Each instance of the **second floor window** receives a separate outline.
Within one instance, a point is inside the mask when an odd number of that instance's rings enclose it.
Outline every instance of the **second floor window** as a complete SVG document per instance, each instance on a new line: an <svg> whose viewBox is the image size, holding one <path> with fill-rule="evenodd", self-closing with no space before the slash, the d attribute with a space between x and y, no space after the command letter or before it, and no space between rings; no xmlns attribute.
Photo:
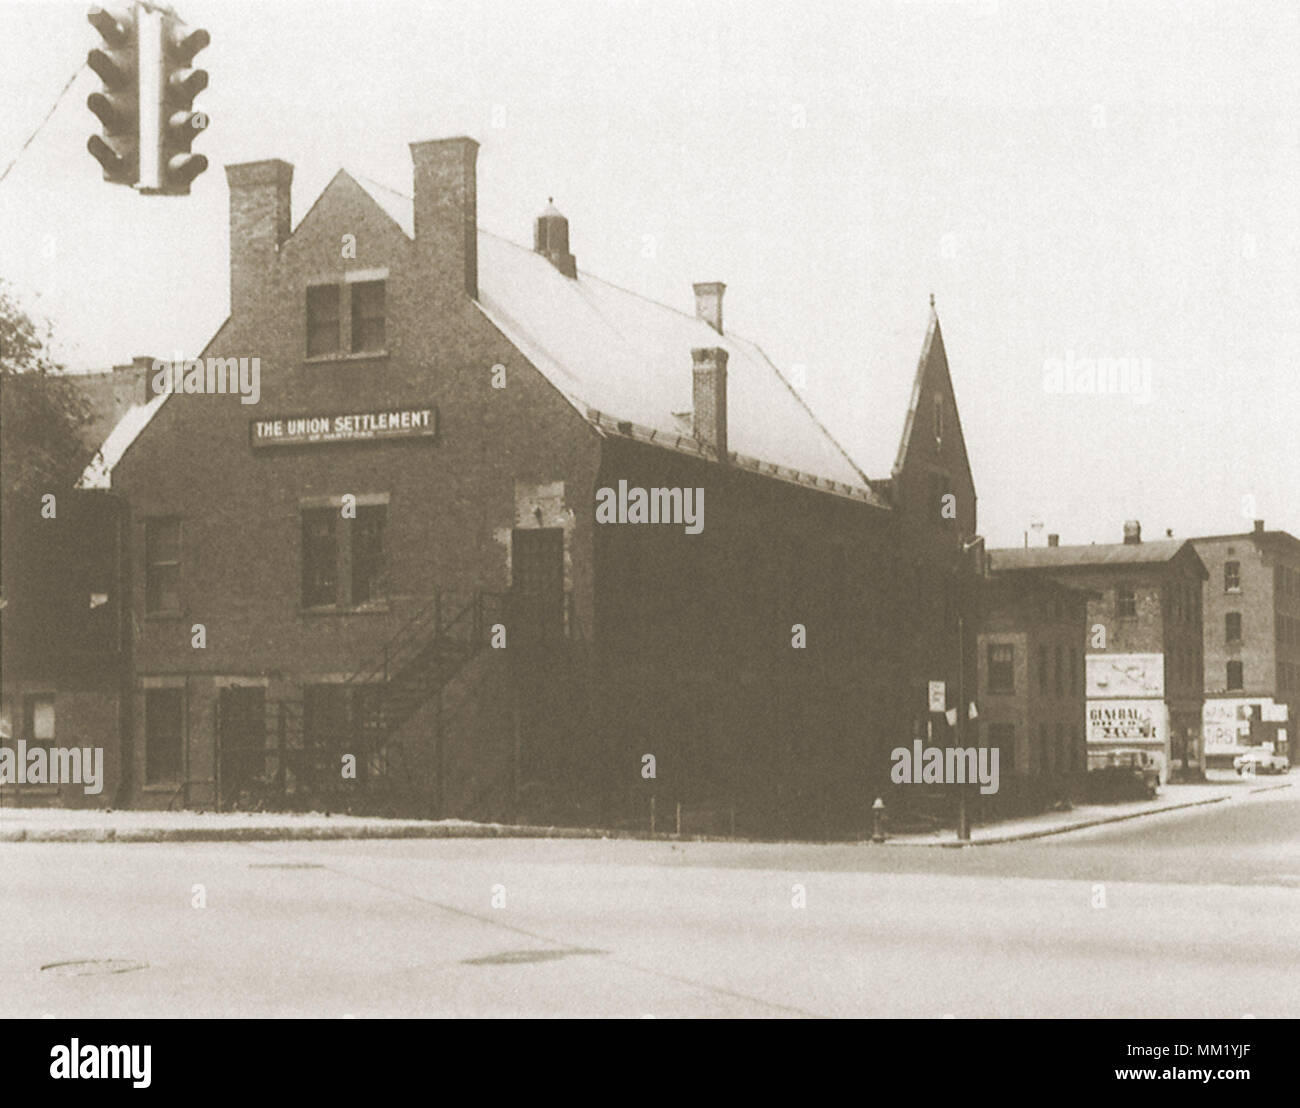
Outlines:
<svg viewBox="0 0 1300 1108"><path fill-rule="evenodd" d="M1225 640L1230 643L1240 642L1242 638L1242 617L1240 612L1228 612L1225 617Z"/></svg>
<svg viewBox="0 0 1300 1108"><path fill-rule="evenodd" d="M180 521L176 518L157 518L145 520L146 572L146 612L180 612L179 567L180 543Z"/></svg>
<svg viewBox="0 0 1300 1108"><path fill-rule="evenodd" d="M1240 690L1244 688L1243 662L1235 660L1227 662L1227 689L1232 690Z"/></svg>
<svg viewBox="0 0 1300 1108"><path fill-rule="evenodd" d="M1224 566L1224 583L1225 591L1235 592L1240 590L1241 585L1240 578L1240 563L1237 561L1227 561Z"/></svg>
<svg viewBox="0 0 1300 1108"><path fill-rule="evenodd" d="M1014 692L1015 685L1014 670L1014 646L1010 644L989 644L988 649L988 691L993 692Z"/></svg>
<svg viewBox="0 0 1300 1108"><path fill-rule="evenodd" d="M340 290L336 284L309 286L307 290L307 356L312 357L338 353L341 348L340 325Z"/></svg>
<svg viewBox="0 0 1300 1108"><path fill-rule="evenodd" d="M336 526L339 521L339 511L333 508L307 509L302 514L302 606L307 608L333 605L337 603L337 559L338 553Z"/></svg>
<svg viewBox="0 0 1300 1108"><path fill-rule="evenodd" d="M386 510L384 505L359 506L351 531L351 571L352 585L351 604L356 605L382 599L385 594L384 583L384 529Z"/></svg>
<svg viewBox="0 0 1300 1108"><path fill-rule="evenodd" d="M1122 618L1136 618L1137 614L1136 595L1134 589L1129 586L1119 586L1116 591L1116 601L1117 617Z"/></svg>
<svg viewBox="0 0 1300 1108"><path fill-rule="evenodd" d="M357 282L351 286L352 333L351 346L353 353L382 351L385 346L385 281Z"/></svg>
<svg viewBox="0 0 1300 1108"><path fill-rule="evenodd" d="M381 601L387 596L385 544L386 503L357 505L355 517L343 517L337 506L303 508L301 518L301 603L304 608L354 607Z"/></svg>

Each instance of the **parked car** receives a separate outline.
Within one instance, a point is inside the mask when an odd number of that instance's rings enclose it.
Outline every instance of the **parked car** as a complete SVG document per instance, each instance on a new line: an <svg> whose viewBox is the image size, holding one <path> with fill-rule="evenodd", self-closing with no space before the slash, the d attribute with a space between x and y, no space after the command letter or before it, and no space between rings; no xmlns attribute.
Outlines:
<svg viewBox="0 0 1300 1108"><path fill-rule="evenodd" d="M1087 782L1090 796L1100 799L1134 796L1156 797L1160 781L1160 769L1158 761L1148 750L1120 750L1089 752Z"/></svg>
<svg viewBox="0 0 1300 1108"><path fill-rule="evenodd" d="M1284 774L1289 772L1290 764L1287 757L1261 748L1249 750L1234 758L1233 765L1238 775L1255 774Z"/></svg>

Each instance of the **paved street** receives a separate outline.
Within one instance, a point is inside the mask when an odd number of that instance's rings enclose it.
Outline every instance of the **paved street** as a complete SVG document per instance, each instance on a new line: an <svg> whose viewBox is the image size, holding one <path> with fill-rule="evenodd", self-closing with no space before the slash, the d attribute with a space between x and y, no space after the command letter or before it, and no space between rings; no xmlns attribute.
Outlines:
<svg viewBox="0 0 1300 1108"><path fill-rule="evenodd" d="M973 849L598 841L464 840L190 844L0 844L0 909L6 925L0 952L0 1016L655 1016L956 1016L1295 1017L1300 1007L1300 789L1289 788L1037 841ZM102 959L123 972L83 974L59 963ZM194 908L199 884L207 907Z"/></svg>

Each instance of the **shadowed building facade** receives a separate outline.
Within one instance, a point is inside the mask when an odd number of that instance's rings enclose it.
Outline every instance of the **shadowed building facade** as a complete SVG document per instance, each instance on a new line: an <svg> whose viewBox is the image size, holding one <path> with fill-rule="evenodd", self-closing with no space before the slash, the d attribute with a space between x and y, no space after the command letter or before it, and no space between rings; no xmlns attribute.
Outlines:
<svg viewBox="0 0 1300 1108"><path fill-rule="evenodd" d="M459 138L413 144L413 199L338 173L296 227L290 215L291 166L278 160L230 166L231 313L173 394L156 397L113 435L88 483L108 486L130 503L131 603L135 618L131 802L143 805L307 804L435 815L645 824L653 797L661 830L683 809L685 828L816 834L859 825L888 768L888 750L924 725L926 680L974 681L973 566L975 498L937 317L931 312L893 472L874 481L841 449L758 346L724 328L722 282L697 283L695 313L676 312L579 270L564 217L551 205L537 218L530 250L476 228L477 143ZM258 359L259 402L202 390L212 359ZM643 522L634 490L642 490L672 518ZM597 512L607 489L625 506L612 521ZM679 513L689 492L698 527Z"/></svg>

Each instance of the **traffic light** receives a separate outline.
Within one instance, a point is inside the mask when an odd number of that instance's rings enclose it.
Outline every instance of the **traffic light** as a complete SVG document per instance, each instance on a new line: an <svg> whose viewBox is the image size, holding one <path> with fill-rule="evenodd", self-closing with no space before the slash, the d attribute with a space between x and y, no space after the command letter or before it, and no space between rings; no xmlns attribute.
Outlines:
<svg viewBox="0 0 1300 1108"><path fill-rule="evenodd" d="M208 167L208 161L203 155L191 153L191 145L208 123L205 113L192 110L194 98L208 86L207 71L191 67L194 56L209 44L210 36L206 30L189 28L172 13L167 11L162 18L162 70L158 141L159 192L171 195L189 195L191 182Z"/></svg>
<svg viewBox="0 0 1300 1108"><path fill-rule="evenodd" d="M88 17L104 39L104 47L90 51L87 62L104 81L104 91L90 95L87 102L103 124L103 135L90 138L88 148L104 168L104 180L134 186L140 193L158 195L189 195L192 181L209 166L206 157L190 152L194 139L208 125L205 113L193 111L193 100L208 85L208 73L190 67L195 55L210 43L208 31L188 28L170 8L145 0L136 0L128 15L93 7Z"/></svg>
<svg viewBox="0 0 1300 1108"><path fill-rule="evenodd" d="M103 124L102 135L92 135L86 147L102 166L104 180L117 184L134 185L139 179L139 149L138 42L134 12L121 14L97 7L91 9L88 19L103 38L103 47L89 51L87 63L102 80L103 90L90 94L86 103Z"/></svg>

